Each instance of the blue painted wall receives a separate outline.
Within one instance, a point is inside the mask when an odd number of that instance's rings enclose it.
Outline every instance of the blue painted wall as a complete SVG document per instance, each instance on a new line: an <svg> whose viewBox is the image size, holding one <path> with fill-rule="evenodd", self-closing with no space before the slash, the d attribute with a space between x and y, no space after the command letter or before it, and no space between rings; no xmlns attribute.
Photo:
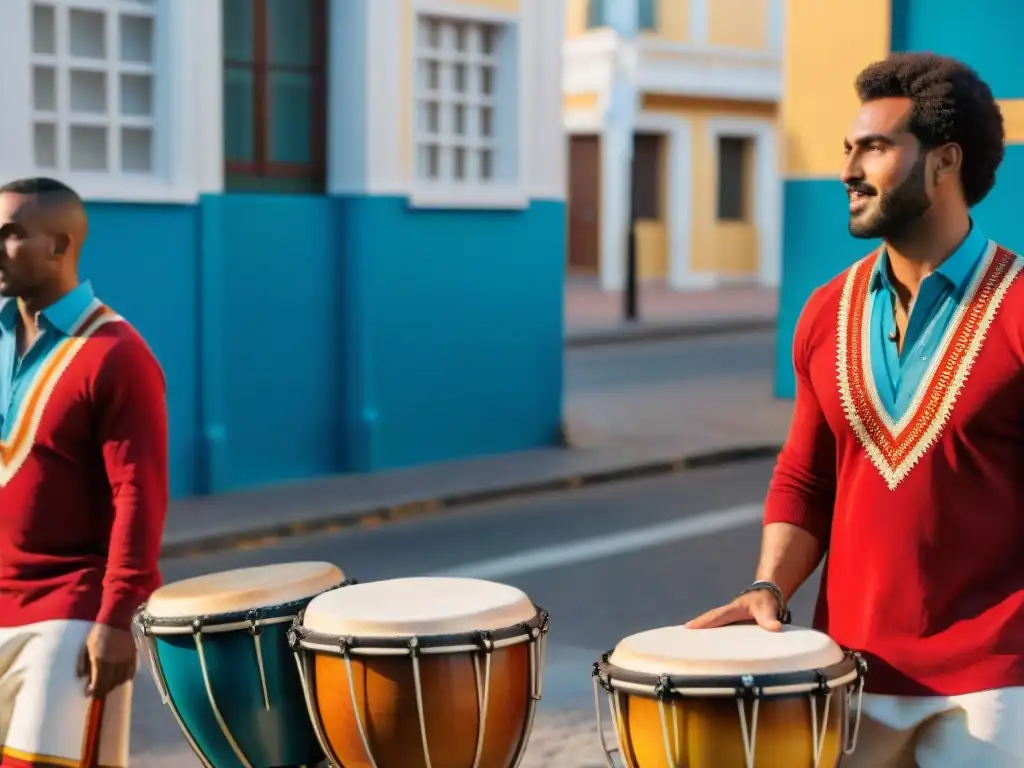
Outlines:
<svg viewBox="0 0 1024 768"><path fill-rule="evenodd" d="M323 475L344 470L338 428L345 400L339 367L344 363L337 307L345 298L341 274L344 257L335 244L331 198L296 195L227 195L206 197L201 202L202 240L202 311L203 325L201 424L209 490L216 491Z"/></svg>
<svg viewBox="0 0 1024 768"><path fill-rule="evenodd" d="M171 491L176 497L196 490L198 478L196 421L199 370L197 365L198 323L197 285L199 265L198 235L196 209L190 206L135 205L91 203L87 205L91 228L81 262L82 276L92 279L98 295L136 327L146 338L161 362L167 377L170 426Z"/></svg>
<svg viewBox="0 0 1024 768"><path fill-rule="evenodd" d="M345 471L368 471L549 445L557 441L561 415L565 214L563 203L536 202L523 212L415 211L401 198L229 195L204 197L197 206L89 204L92 227L82 267L101 296L147 336L168 377L173 496L222 491Z"/></svg>
<svg viewBox="0 0 1024 768"><path fill-rule="evenodd" d="M797 318L810 293L878 245L877 241L857 240L849 236L847 228L848 214L846 197L841 183L836 180L790 180L785 183L784 243L776 355L775 394L780 397L793 397L795 384L792 363L792 340ZM1019 186L1024 180L1024 146L1013 145L1008 148L993 191L973 212L974 219L991 238L1012 249L1024 251L1024 219L1020 214Z"/></svg>
<svg viewBox="0 0 1024 768"><path fill-rule="evenodd" d="M1024 98L1024 58L1020 54L1019 28L1024 18L1024 5L1018 0L973 0L966 4L958 0L892 0L892 50L929 50L966 61L988 82L998 99Z"/></svg>
<svg viewBox="0 0 1024 768"><path fill-rule="evenodd" d="M565 209L563 203L535 202L525 211L414 211L403 198L353 197L340 200L339 237L346 260L347 304L345 308L349 375L344 386L353 395L346 425L347 464L357 470L380 469L469 456L520 450L554 443L558 438L562 392Z"/></svg>

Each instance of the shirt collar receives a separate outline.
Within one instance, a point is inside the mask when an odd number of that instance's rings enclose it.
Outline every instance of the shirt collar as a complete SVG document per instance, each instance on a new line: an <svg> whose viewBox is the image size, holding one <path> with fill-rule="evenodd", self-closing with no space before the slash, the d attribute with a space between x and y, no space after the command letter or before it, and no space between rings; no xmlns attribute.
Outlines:
<svg viewBox="0 0 1024 768"><path fill-rule="evenodd" d="M13 333L16 329L18 313L16 300L12 298L0 298L0 335L7 333Z"/></svg>
<svg viewBox="0 0 1024 768"><path fill-rule="evenodd" d="M987 248L988 239L976 224L972 221L970 231L962 243L943 263L938 266L933 274L937 274L957 290L962 291L973 273L975 266ZM872 276L872 290L884 288L892 292L894 288L889 277L887 251L883 246L880 250Z"/></svg>
<svg viewBox="0 0 1024 768"><path fill-rule="evenodd" d="M70 335L81 318L88 310L95 299L95 294L89 281L85 281L39 314L51 326L64 335ZM12 298L0 299L0 333L12 333L16 330L18 315L16 299Z"/></svg>

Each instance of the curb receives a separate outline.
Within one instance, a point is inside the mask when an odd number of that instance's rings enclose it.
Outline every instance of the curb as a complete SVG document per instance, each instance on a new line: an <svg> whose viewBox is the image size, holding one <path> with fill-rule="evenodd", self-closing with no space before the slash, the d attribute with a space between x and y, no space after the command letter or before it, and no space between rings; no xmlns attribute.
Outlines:
<svg viewBox="0 0 1024 768"><path fill-rule="evenodd" d="M764 444L717 450L669 459L645 461L619 467L537 481L457 493L439 497L428 497L397 506L377 506L314 519L261 527L242 532L215 535L186 542L176 542L162 546L160 558L180 558L211 554L227 550L263 548L292 537L320 533L332 534L348 528L371 527L487 502L492 502L533 495L562 492L592 486L679 473L689 470L775 457L782 448L779 444Z"/></svg>
<svg viewBox="0 0 1024 768"><path fill-rule="evenodd" d="M570 331L565 338L565 348L572 349L627 344L637 342L688 338L770 330L777 328L777 320L773 318L754 317L756 318L740 318L681 324L625 325L609 329L586 331Z"/></svg>

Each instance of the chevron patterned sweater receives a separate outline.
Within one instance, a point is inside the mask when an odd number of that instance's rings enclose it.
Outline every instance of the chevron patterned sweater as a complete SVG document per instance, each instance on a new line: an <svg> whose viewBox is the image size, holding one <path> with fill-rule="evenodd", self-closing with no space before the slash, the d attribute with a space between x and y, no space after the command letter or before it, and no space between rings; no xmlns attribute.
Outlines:
<svg viewBox="0 0 1024 768"><path fill-rule="evenodd" d="M870 318L869 280L876 255L867 257L812 295L800 318L793 345L798 389L791 431L777 464L766 502L765 523L788 522L820 536L828 548L814 624L845 647L862 652L869 663L867 691L895 695L953 695L1024 684L1024 279L1019 277L1024 260L997 246L988 251L906 416L897 423L884 411L874 388L865 330Z"/></svg>
<svg viewBox="0 0 1024 768"><path fill-rule="evenodd" d="M135 608L159 585L158 556L168 498L167 422L163 374L157 361L137 332L102 304L48 354L15 414L13 428L0 446L0 626L17 626L53 619L82 619L127 629Z"/></svg>

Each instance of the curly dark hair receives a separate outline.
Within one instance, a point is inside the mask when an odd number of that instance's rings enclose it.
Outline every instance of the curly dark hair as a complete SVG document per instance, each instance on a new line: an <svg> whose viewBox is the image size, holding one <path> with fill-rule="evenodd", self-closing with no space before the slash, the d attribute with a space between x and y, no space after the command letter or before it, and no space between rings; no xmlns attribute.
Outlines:
<svg viewBox="0 0 1024 768"><path fill-rule="evenodd" d="M1003 117L990 88L972 68L955 59L930 53L894 53L884 60L871 64L858 75L856 82L857 94L862 102L893 97L909 97L914 103L909 128L926 150L952 142L958 144L962 151L961 184L967 205L972 208L986 197L994 185L997 170L1003 159L1005 139Z"/></svg>

